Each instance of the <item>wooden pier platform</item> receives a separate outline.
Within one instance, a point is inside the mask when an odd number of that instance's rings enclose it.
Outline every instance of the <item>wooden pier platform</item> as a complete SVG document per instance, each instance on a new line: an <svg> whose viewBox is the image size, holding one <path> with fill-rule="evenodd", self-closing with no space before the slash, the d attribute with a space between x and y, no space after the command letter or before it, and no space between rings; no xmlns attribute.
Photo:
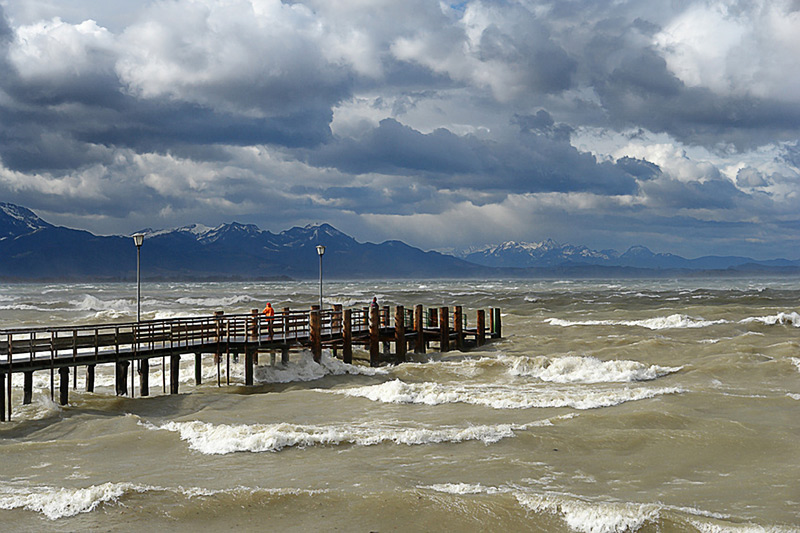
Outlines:
<svg viewBox="0 0 800 533"><path fill-rule="evenodd" d="M371 307L347 309L335 304L332 309L323 310L313 305L309 311L295 311L285 308L270 319L256 309L249 314L226 314L220 310L212 316L153 320L129 323L6 329L0 330L0 421L10 420L12 413L12 373L24 373L23 405L32 401L34 371L49 371L51 399L55 397L55 372L59 375L59 400L62 405L68 404L70 368L72 370L73 388L77 388L77 369L85 368L87 392L93 392L96 364L115 364L115 382L117 395L128 395L128 370L134 363L138 370L130 372L130 396L135 392L135 374L139 374L139 396L149 396L150 360L161 359L162 365L169 359L170 394L179 393L179 364L182 355L193 354L195 359L195 382L201 384L202 355L213 355L217 368L217 383L221 385L221 366L224 355L229 369L231 356L244 358L245 385L253 385L254 369L260 352L281 353L281 362L288 363L290 350L310 349L315 360L319 363L323 347L330 348L336 356L340 350L344 363L353 363L353 345L362 345L369 353L369 361L372 366L406 361L409 351L424 354L432 342L441 352L483 345L487 339L502 337L500 308L490 308L488 329L485 310L477 310L475 324L470 328L460 305L453 308L452 318L448 307L424 309L420 304L411 309L396 305L393 316L389 307ZM162 374L163 387L166 391L166 374ZM393 342L394 353L387 349Z"/></svg>

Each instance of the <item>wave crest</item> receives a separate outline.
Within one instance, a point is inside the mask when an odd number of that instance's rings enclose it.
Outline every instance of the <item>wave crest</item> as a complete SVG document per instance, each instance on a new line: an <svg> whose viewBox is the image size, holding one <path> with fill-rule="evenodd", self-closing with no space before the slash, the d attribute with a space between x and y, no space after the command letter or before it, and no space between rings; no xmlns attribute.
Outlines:
<svg viewBox="0 0 800 533"><path fill-rule="evenodd" d="M316 426L312 425L298 425L283 423L263 425L216 425L199 421L185 422L169 422L160 426L147 426L153 429L178 432L181 439L189 443L190 448L205 454L218 455L240 452L276 452L288 447L308 447L318 445L335 445L346 443L364 446L376 445L385 442L392 442L396 444L417 445L449 442L453 443L474 440L489 444L514 436L514 429L520 429L509 424L468 426L464 427L427 428L423 427L409 428L373 424L361 426L345 425Z"/></svg>

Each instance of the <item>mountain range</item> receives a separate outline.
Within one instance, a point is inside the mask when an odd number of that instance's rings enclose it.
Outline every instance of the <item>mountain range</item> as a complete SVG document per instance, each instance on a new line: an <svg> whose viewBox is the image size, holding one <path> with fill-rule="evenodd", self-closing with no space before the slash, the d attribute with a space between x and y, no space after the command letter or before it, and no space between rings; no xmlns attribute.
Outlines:
<svg viewBox="0 0 800 533"><path fill-rule="evenodd" d="M800 261L779 260L759 261L744 257L707 257L687 259L671 254L654 253L642 246L635 246L622 253L612 250L598 251L548 240L540 243L509 242L450 255L432 251L426 252L399 241L388 241L378 244L360 242L327 224L297 227L275 234L253 226L234 222L211 228L197 224L169 230L144 229L145 241L141 251L143 279L314 279L319 273L318 243L327 247L322 261L326 277L340 279L378 278L472 278L523 277L630 277L692 275L705 271L742 275L751 272L785 274L800 274ZM136 276L136 249L130 236L97 236L85 231L51 225L25 207L0 202L0 278L7 280L129 280Z"/></svg>

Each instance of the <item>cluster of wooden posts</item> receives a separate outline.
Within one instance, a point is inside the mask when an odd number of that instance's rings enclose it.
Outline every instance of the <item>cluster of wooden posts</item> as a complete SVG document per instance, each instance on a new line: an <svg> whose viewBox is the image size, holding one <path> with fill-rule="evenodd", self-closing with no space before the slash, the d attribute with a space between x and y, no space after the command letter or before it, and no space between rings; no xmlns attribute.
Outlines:
<svg viewBox="0 0 800 533"><path fill-rule="evenodd" d="M334 305L332 309L320 310L319 306L312 306L310 311L293 311L287 308L269 318L255 308L250 314L225 315L221 310L213 316L142 321L134 323L9 329L0 332L0 422L11 417L12 373L23 373L23 404L32 403L34 371L50 370L50 397L55 397L55 372L59 373L59 399L62 406L68 403L70 369L73 389L77 388L78 367L86 369L86 391L94 392L96 364L111 363L115 364L115 387L117 395L127 395L129 368L135 363L137 372L130 371L130 395L134 393L136 373L139 377L139 392L142 397L150 394L150 361L161 358L162 388L167 391L166 359L169 359L169 390L173 395L179 392L179 367L182 354L195 354L195 383L202 383L202 356L212 353L217 367L217 384L222 385L221 368L223 360L227 363L226 380L229 385L231 357L235 360L244 355L245 385L252 385L259 353L270 352L272 365L279 351L282 363L288 363L290 349L310 349L315 360L320 363L323 347L330 348L336 357L341 349L343 362L353 363L353 346L363 346L369 353L369 363L374 366L406 361L409 351L422 355L433 342L441 352L483 345L487 339L502 336L500 308L490 309L488 331L485 310L477 310L475 327L469 327L460 305L454 308L451 321L449 307L424 309L420 304L409 310L396 305L392 321L391 308L375 306L357 309L343 309L341 305ZM388 348L393 342L394 354Z"/></svg>

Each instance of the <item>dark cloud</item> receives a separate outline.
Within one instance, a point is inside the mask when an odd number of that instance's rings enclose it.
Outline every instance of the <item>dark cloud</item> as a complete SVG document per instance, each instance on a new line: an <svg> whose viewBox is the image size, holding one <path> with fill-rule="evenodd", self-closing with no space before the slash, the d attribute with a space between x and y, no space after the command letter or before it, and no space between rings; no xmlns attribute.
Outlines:
<svg viewBox="0 0 800 533"><path fill-rule="evenodd" d="M581 153L564 140L531 133L523 134L516 143L497 143L483 140L471 135L460 137L445 129L439 129L429 134L422 133L391 119L386 119L360 139L339 139L309 154L309 161L320 166L331 166L346 172L361 174L369 172L419 176L426 183L445 188L456 189L464 187L485 191L503 191L516 193L586 191L604 194L630 194L636 190L635 180L611 163L599 163L591 154Z"/></svg>
<svg viewBox="0 0 800 533"><path fill-rule="evenodd" d="M487 228L461 232L470 242L514 232L515 238L569 238L589 232L600 242L613 240L653 247L695 238L729 249L737 235L757 243L758 228L729 222L747 217L776 232L773 240L789 239L796 226L778 223L797 210L793 200L800 192L800 101L795 73L800 50L774 25L790 20L793 2L759 7L750 2L727 3L721 11L713 1L562 0L558 2L465 2L454 6L421 0L391 3L267 2L202 0L140 3L126 0L100 7L88 0L59 4L42 0L11 0L0 7L0 198L86 222L105 233L112 227L218 222L235 218L270 226L275 215L287 225L308 220L346 221L352 228L381 215L412 223L416 214L431 215L424 223L459 225L458 210L498 216ZM420 231L418 245L441 245L429 231ZM736 47L726 44L724 31L740 31ZM697 36L707 30L708 46L697 48ZM702 211L702 221L682 214ZM538 235L546 228L559 234Z"/></svg>

